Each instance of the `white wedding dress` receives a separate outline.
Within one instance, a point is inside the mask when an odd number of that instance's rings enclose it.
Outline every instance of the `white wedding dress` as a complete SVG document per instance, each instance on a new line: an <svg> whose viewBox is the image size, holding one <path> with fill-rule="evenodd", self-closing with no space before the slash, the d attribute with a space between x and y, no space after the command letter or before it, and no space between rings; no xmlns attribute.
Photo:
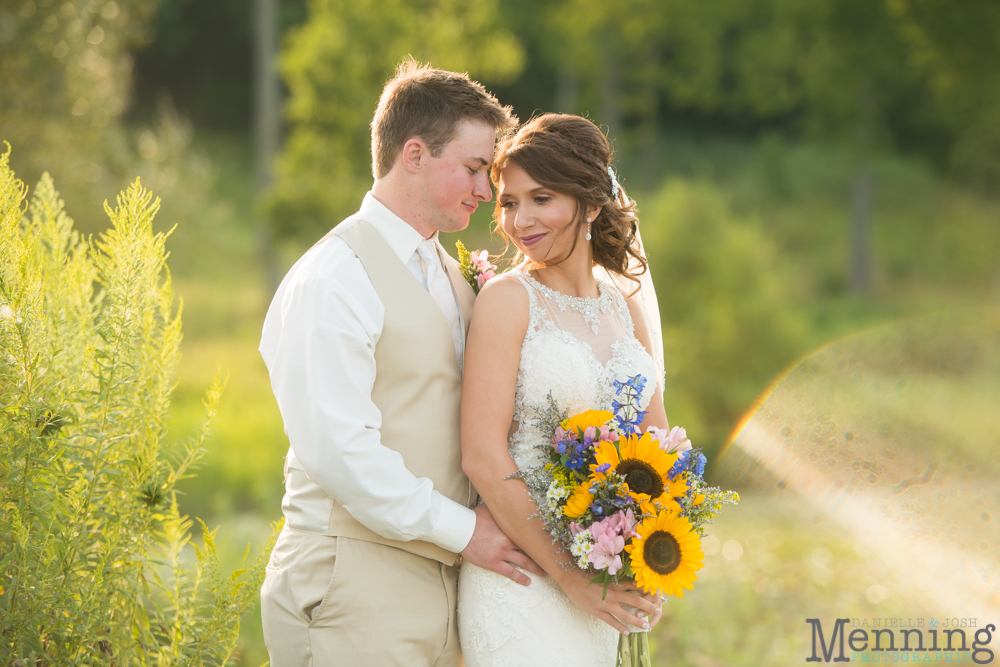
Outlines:
<svg viewBox="0 0 1000 667"><path fill-rule="evenodd" d="M635 337L632 318L621 291L607 282L600 281L600 298L568 297L545 286L515 268L515 274L529 293L530 310L529 325L522 345L516 384L513 420L518 427L507 446L520 470L545 463L534 446L547 438L534 423L535 407L546 407L550 391L558 406L572 414L595 408L612 411L613 382L641 374L649 381L640 401L644 409L662 380L662 370ZM461 567L458 592L459 637L467 667L517 667L521 666L614 667L619 634L613 628L575 606L551 578L531 575L532 584L525 588L500 575L465 562Z"/></svg>

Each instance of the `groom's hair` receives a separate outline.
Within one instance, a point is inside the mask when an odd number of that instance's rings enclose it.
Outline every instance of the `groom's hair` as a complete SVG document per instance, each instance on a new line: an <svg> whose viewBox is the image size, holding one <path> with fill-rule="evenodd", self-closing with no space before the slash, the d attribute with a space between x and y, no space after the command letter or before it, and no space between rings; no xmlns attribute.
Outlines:
<svg viewBox="0 0 1000 667"><path fill-rule="evenodd" d="M371 124L373 169L374 178L382 178L391 170L399 153L407 141L416 136L425 142L435 157L439 157L445 146L455 137L458 124L464 120L478 121L495 128L499 133L507 132L518 124L510 106L504 106L480 84L469 79L468 75L435 69L417 62L408 55L398 66L394 77L386 83Z"/></svg>

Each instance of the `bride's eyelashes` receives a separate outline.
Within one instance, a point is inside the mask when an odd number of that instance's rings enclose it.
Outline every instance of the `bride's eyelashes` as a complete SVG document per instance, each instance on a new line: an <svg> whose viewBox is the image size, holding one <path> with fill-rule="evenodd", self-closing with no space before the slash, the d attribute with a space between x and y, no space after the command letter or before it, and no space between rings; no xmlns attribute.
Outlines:
<svg viewBox="0 0 1000 667"><path fill-rule="evenodd" d="M552 197L548 195L538 195L533 198L533 202L537 204L543 205L551 201ZM501 208L509 210L516 206L518 203L514 200L501 201Z"/></svg>

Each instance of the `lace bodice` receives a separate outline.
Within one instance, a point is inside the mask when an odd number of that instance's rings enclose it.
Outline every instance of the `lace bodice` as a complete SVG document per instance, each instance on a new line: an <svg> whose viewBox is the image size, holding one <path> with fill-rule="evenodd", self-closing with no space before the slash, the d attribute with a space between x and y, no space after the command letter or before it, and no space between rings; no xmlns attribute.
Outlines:
<svg viewBox="0 0 1000 667"><path fill-rule="evenodd" d="M567 296L543 285L526 273L518 272L517 276L527 290L529 297L529 326L522 344L515 391L514 420L518 427L507 445L511 454L520 469L542 463L533 447L545 437L534 424L535 410L547 405L549 391L559 407L573 414L590 409L612 410L614 394L613 380L623 381L636 374L646 376L650 387L640 400L643 410L648 405L658 372L655 362L634 335L634 325L625 298L617 288L603 281L599 281L600 297L586 298Z"/></svg>
<svg viewBox="0 0 1000 667"><path fill-rule="evenodd" d="M599 282L600 297L591 298L570 297L546 287L525 272L514 273L529 294L529 324L522 346L516 382L513 420L517 427L508 443L509 451L520 469L544 463L535 447L547 438L535 423L535 409L546 407L550 391L558 406L572 414L591 409L612 410L613 382L642 373L654 387L658 371L656 364L635 336L633 322L625 298L617 288L606 282ZM611 627L575 606L550 578L541 578L529 573L533 584L526 588L492 572L463 563L459 586L459 628L464 657L468 667L526 667L536 665L579 667L612 667L615 663L618 635ZM645 409L652 395L652 389L640 401Z"/></svg>

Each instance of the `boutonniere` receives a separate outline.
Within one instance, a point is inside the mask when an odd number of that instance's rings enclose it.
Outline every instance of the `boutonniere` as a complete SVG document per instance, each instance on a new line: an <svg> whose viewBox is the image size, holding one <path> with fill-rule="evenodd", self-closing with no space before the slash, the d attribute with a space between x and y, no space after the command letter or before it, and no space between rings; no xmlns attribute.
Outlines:
<svg viewBox="0 0 1000 667"><path fill-rule="evenodd" d="M461 241L457 241L456 245L460 267L463 276L477 295L486 282L497 275L497 266L489 262L489 251L483 250L470 252Z"/></svg>

